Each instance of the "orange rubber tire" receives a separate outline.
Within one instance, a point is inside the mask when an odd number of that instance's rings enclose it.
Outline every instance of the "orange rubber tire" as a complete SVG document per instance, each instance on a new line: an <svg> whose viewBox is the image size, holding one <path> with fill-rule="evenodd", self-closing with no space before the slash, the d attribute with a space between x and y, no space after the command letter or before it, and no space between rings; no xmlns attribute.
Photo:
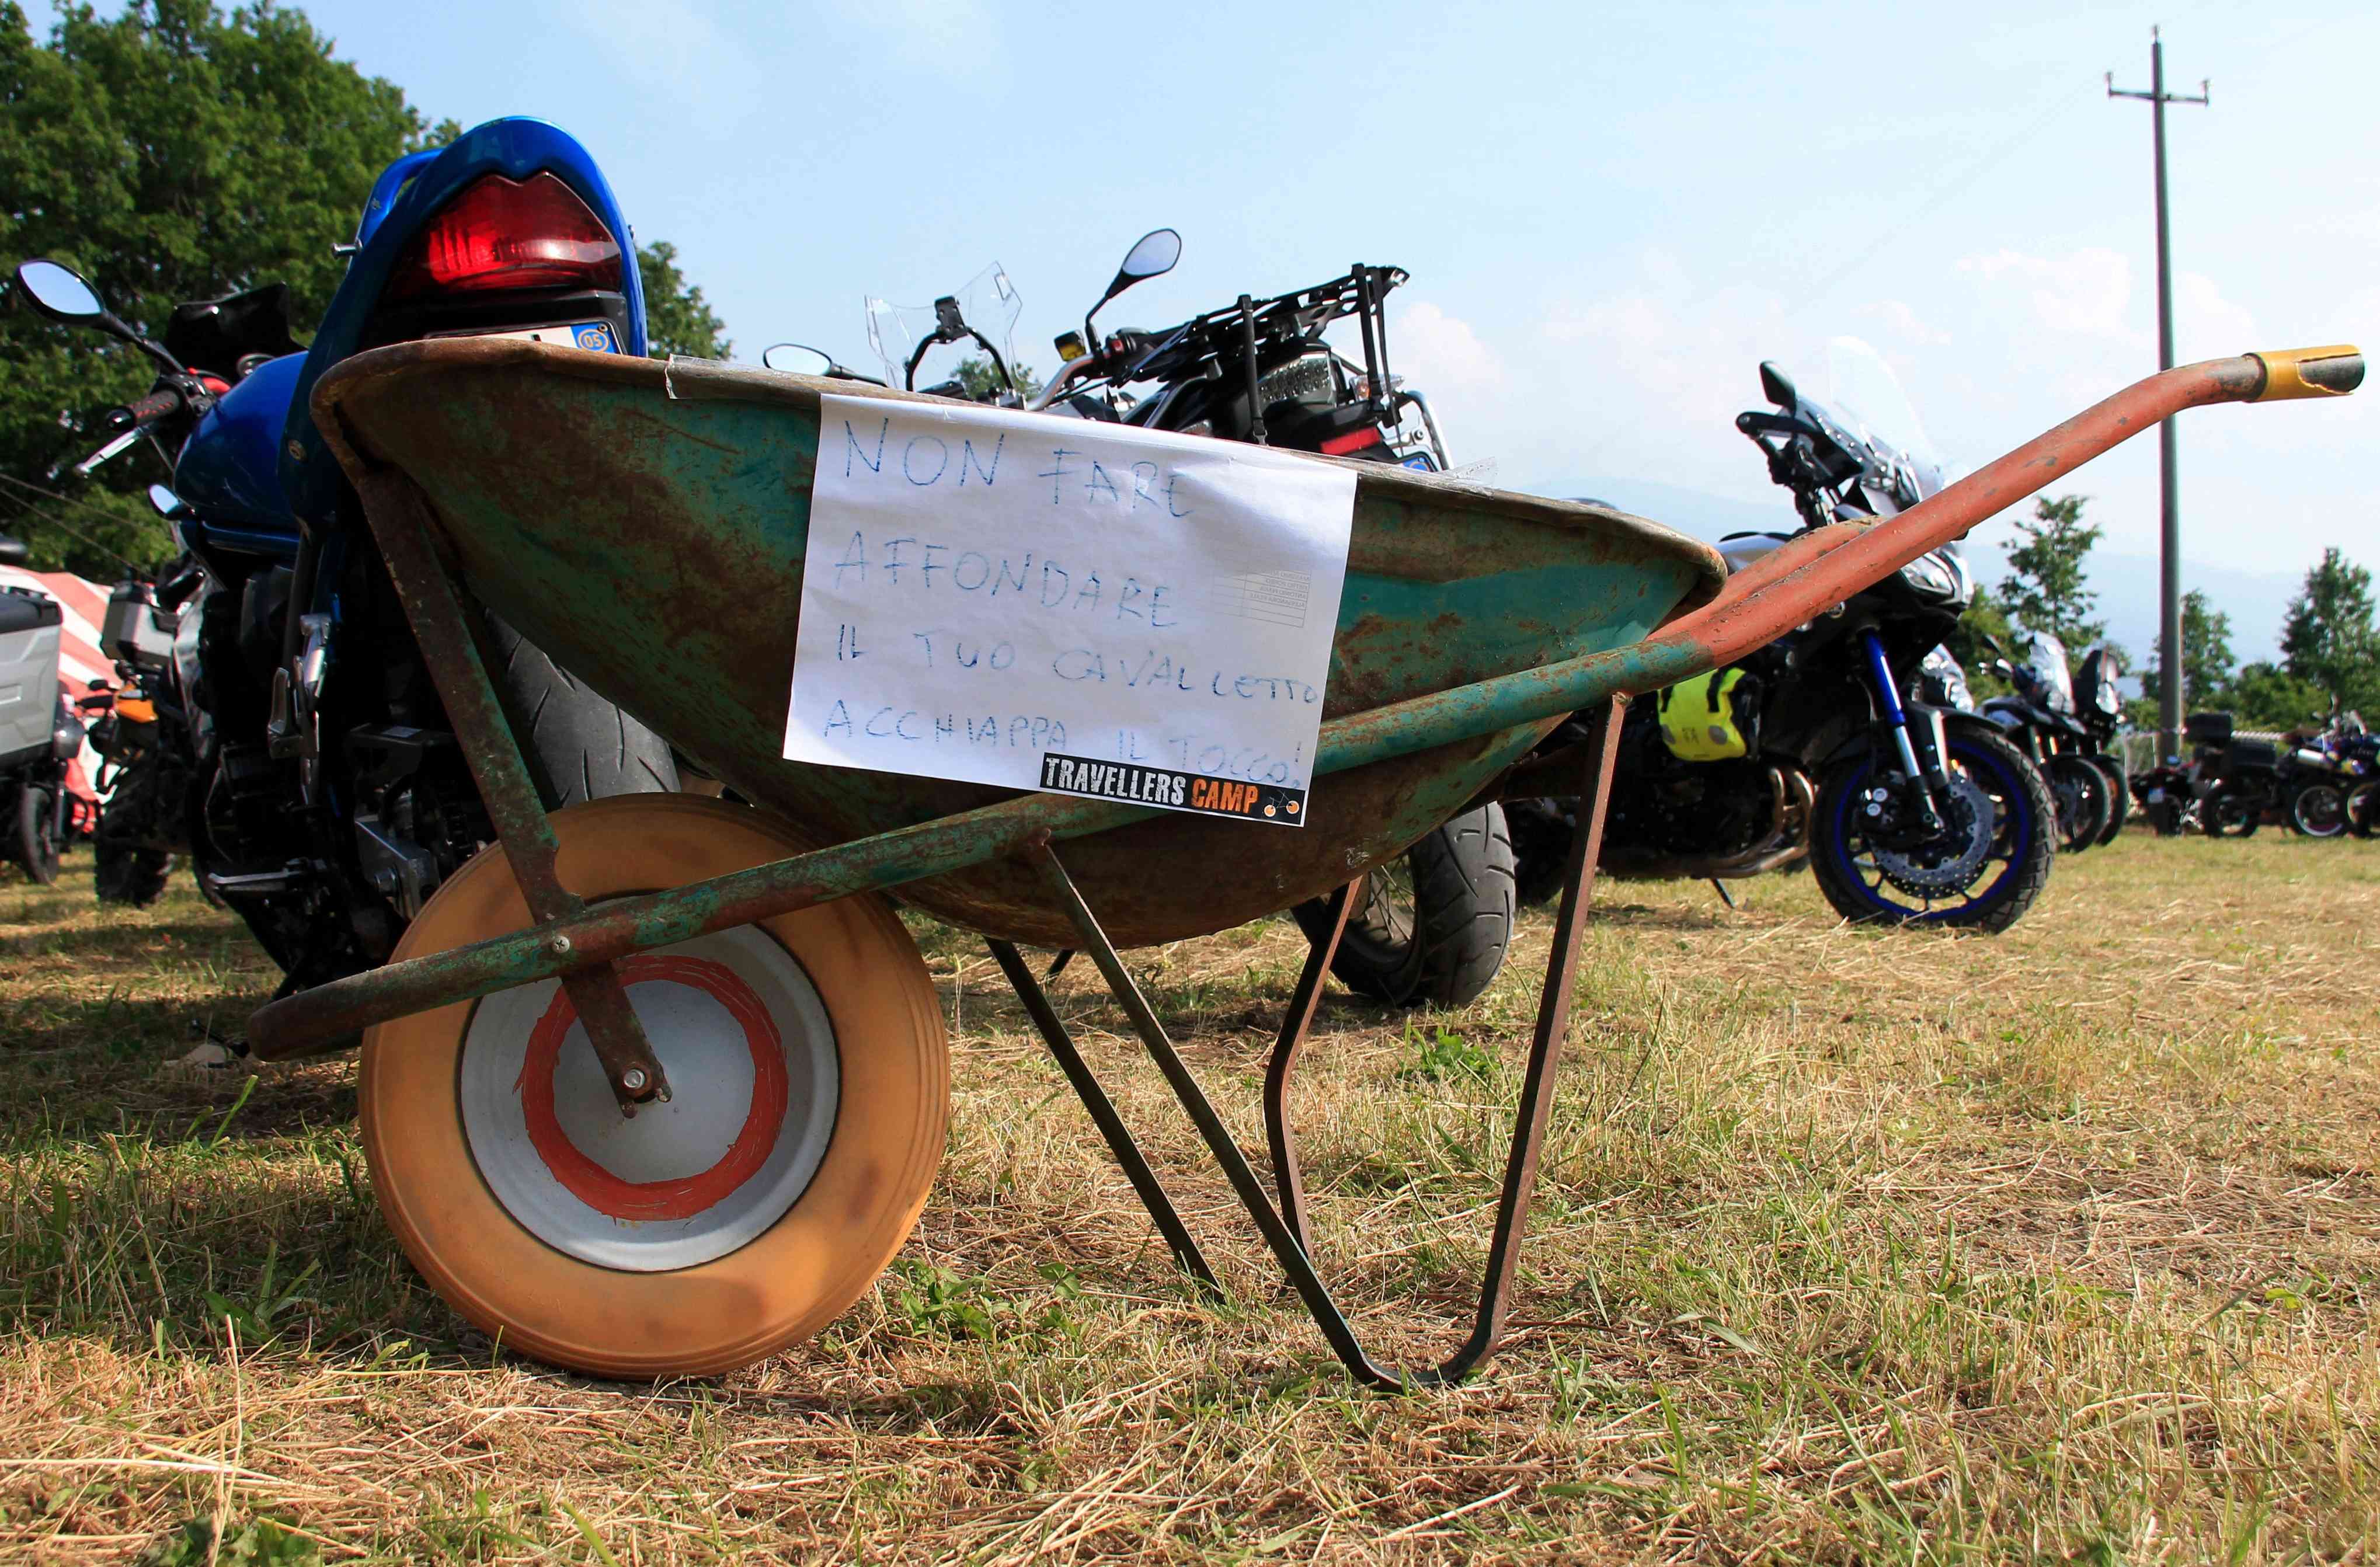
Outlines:
<svg viewBox="0 0 2380 1567"><path fill-rule="evenodd" d="M917 946L883 898L861 894L769 920L757 927L787 952L816 990L832 1026L841 1079L828 1145L807 1185L768 1229L722 1257L666 1271L636 1271L591 1264L540 1240L496 1197L471 1153L458 1086L467 1035L479 1002L462 1002L376 1026L365 1034L359 1089L361 1128L379 1206L416 1266L449 1305L504 1345L558 1367L622 1380L716 1373L745 1365L813 1336L864 1294L903 1245L922 1208L943 1148L948 1108L948 1049L937 997ZM644 794L578 805L553 815L562 882L588 901L688 884L799 853L802 846L752 808L682 795ZM393 957L418 957L522 929L531 923L500 847L490 846L442 887L408 929ZM665 1074L672 1071L668 1040L651 1040Z"/></svg>

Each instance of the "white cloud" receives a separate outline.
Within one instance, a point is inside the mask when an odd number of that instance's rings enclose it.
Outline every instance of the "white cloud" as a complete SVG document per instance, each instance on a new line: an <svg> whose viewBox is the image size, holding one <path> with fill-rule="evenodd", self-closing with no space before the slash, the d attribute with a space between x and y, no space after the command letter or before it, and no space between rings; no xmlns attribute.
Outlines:
<svg viewBox="0 0 2380 1567"><path fill-rule="evenodd" d="M1449 315L1435 303L1419 301L1408 304L1393 322L1391 365L1396 373L1415 384L1452 393L1476 393L1500 389L1506 380L1506 370L1466 321Z"/></svg>
<svg viewBox="0 0 2380 1567"><path fill-rule="evenodd" d="M923 74L947 79L1005 74L1007 55L1000 20L982 0L832 0L832 7L845 21L874 34L883 53L882 65L905 79Z"/></svg>
<svg viewBox="0 0 2380 1567"><path fill-rule="evenodd" d="M1912 306L1900 299L1885 299L1863 306L1854 313L1882 319L1888 329L1888 337L1900 343L1917 347L1947 345L1953 340L1949 333L1934 326L1920 317Z"/></svg>
<svg viewBox="0 0 2380 1567"><path fill-rule="evenodd" d="M624 76L650 91L668 94L689 116L721 125L741 115L757 101L760 72L749 51L738 45L709 13L701 0L577 0L574 5L548 6L548 13L589 39Z"/></svg>
<svg viewBox="0 0 2380 1567"><path fill-rule="evenodd" d="M2050 330L2133 344L2146 339L2131 320L2131 262L2122 252L2091 246L2057 258L2037 257L2005 249L1991 255L1961 260L1958 269L1990 285L2014 284L2023 287L2035 316Z"/></svg>
<svg viewBox="0 0 2380 1567"><path fill-rule="evenodd" d="M2175 323L2177 361L2185 363L2201 358L2228 356L2250 351L2262 344L2262 336L2248 310L2224 298L2215 281L2202 274L2183 271L2176 278Z"/></svg>

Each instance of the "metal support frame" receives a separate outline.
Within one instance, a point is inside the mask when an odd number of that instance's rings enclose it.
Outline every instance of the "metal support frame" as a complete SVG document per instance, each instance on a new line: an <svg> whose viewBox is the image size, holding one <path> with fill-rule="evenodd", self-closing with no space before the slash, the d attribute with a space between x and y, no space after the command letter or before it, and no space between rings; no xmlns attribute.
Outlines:
<svg viewBox="0 0 2380 1567"><path fill-rule="evenodd" d="M1592 887L1624 698L1614 698L1596 717L1579 783L1583 824L1573 842L1473 1329L1456 1353L1436 1366L1410 1372L1383 1367L1369 1356L1313 1263L1305 1202L1285 1106L1287 1082L1305 1037L1355 889L1351 885L1332 893L1331 933L1311 949L1269 1063L1264 1096L1278 1206L1189 1070L1047 840L1036 840L1024 850L1079 932L1081 949L1088 953L1332 1351L1356 1379L1378 1390L1398 1391L1458 1382L1493 1354L1503 1337L1510 1291L1530 1204L1573 990L1577 952ZM1179 1258L1196 1252L1172 1203L1075 1050L1046 996L1013 948L995 941L993 953Z"/></svg>
<svg viewBox="0 0 2380 1567"><path fill-rule="evenodd" d="M369 517L400 600L529 913L540 926L584 915L586 905L561 882L557 869L558 841L481 656L479 623L435 551L428 507L418 488L400 475L382 470L358 481ZM666 1077L625 995L615 966L607 962L565 970L559 978L605 1071L623 1116L633 1116L640 1103L669 1099ZM570 952L569 937L557 931L547 938L558 957Z"/></svg>

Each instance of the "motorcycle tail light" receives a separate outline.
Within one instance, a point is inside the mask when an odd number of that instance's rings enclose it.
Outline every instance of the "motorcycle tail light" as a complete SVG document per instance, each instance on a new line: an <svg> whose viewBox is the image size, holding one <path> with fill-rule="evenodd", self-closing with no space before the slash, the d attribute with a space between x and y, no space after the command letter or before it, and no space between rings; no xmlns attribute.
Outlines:
<svg viewBox="0 0 2380 1567"><path fill-rule="evenodd" d="M1367 426L1321 442L1318 449L1323 455L1340 456L1382 443L1385 438L1377 427Z"/></svg>
<svg viewBox="0 0 2380 1567"><path fill-rule="evenodd" d="M392 274L388 296L400 300L435 293L480 293L559 288L619 289L623 279L623 252L615 237L590 208L552 172L540 172L521 182L492 174L469 185L435 215L402 253Z"/></svg>

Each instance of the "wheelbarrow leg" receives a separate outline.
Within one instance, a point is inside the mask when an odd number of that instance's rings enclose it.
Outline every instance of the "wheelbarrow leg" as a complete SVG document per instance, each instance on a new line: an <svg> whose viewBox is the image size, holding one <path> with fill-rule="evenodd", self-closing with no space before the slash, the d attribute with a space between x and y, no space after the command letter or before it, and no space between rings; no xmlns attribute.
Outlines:
<svg viewBox="0 0 2380 1567"><path fill-rule="evenodd" d="M474 618L433 547L426 501L408 479L384 469L358 482L366 513L437 689L532 918L541 924L581 915L586 905L558 880L558 846L543 806L490 678L474 631ZM613 966L606 962L563 973L561 980L603 1066L623 1115L633 1116L639 1103L670 1098L666 1079ZM569 939L557 933L552 940L567 948Z"/></svg>
<svg viewBox="0 0 2380 1567"><path fill-rule="evenodd" d="M1040 986L1013 943L992 939L987 944L1167 1243L1177 1267L1196 1279L1206 1293L1220 1296L1220 1289L1213 1270L1104 1089L1081 1055Z"/></svg>
<svg viewBox="0 0 2380 1567"><path fill-rule="evenodd" d="M1302 1174L1286 1113L1286 1089L1289 1077L1306 1038L1329 971L1364 880L1360 879L1334 890L1326 902L1327 936L1310 946L1309 954L1286 1012L1269 1063L1263 1095L1263 1108L1275 1178L1275 1193L1281 1218L1301 1248L1310 1258L1314 1248L1306 1218Z"/></svg>
<svg viewBox="0 0 2380 1567"><path fill-rule="evenodd" d="M1359 1381L1385 1391L1457 1382L1494 1352L1502 1336L1510 1288L1536 1175L1539 1148L1551 1105L1552 1084L1572 996L1576 955L1600 839L1622 705L1615 699L1597 717L1581 779L1582 829L1574 840L1473 1330L1454 1354L1435 1367L1407 1373L1383 1367L1370 1358L1315 1268L1298 1233L1268 1197L1255 1171L1190 1072L1053 851L1044 843L1028 849L1109 985L1335 1354ZM1311 1014L1329 956L1318 946L1307 969L1268 1078L1268 1124L1281 1128L1275 1156L1286 1151L1283 1194L1295 1190L1294 1153L1277 1099ZM1344 890L1333 922L1344 925ZM1302 1197L1287 1197L1286 1206L1302 1209Z"/></svg>

